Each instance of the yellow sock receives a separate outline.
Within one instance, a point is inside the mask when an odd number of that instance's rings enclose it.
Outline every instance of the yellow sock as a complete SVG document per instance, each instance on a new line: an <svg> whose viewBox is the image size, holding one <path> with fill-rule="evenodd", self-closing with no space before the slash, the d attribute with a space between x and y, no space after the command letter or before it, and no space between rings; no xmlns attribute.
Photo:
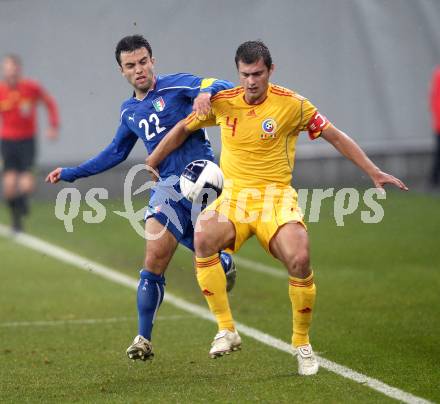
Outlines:
<svg viewBox="0 0 440 404"><path fill-rule="evenodd" d="M197 279L200 287L206 299L210 309L217 319L219 330L227 329L231 331L235 330L234 323L230 309L226 289L226 279L224 271L221 264L219 253L206 258L196 257L196 265Z"/></svg>
<svg viewBox="0 0 440 404"><path fill-rule="evenodd" d="M289 277L289 296L292 304L293 320L293 328L292 345L296 347L309 344L309 335L308 335L312 320L312 316L316 294L316 288L313 279L313 271L307 278L303 279L293 277Z"/></svg>

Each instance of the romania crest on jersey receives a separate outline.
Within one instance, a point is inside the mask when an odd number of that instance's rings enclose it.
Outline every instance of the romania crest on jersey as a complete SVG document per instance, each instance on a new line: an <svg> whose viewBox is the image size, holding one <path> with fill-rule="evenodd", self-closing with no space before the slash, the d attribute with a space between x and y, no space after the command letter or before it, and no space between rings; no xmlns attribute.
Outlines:
<svg viewBox="0 0 440 404"><path fill-rule="evenodd" d="M261 139L275 138L276 136L277 123L276 122L273 118L267 118L269 119L265 119L262 123L262 128L263 132L260 136Z"/></svg>

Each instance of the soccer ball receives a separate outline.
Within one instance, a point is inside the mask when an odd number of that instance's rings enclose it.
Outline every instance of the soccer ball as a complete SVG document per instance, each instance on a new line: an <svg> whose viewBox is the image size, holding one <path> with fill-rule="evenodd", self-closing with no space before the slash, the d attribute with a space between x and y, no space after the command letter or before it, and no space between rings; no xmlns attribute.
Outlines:
<svg viewBox="0 0 440 404"><path fill-rule="evenodd" d="M207 160L195 160L187 165L180 177L180 186L182 195L191 202L206 205L212 202L219 197L223 189L224 177L220 167L211 161Z"/></svg>

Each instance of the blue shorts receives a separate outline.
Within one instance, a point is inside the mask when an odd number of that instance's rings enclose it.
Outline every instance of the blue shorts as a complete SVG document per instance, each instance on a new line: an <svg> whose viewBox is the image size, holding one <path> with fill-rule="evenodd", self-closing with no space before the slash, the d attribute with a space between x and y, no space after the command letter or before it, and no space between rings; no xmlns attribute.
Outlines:
<svg viewBox="0 0 440 404"><path fill-rule="evenodd" d="M178 185L174 186L176 187L158 184L151 192L149 203L146 210L144 221L153 217L170 231L174 236L178 242L194 252L194 226L198 216L202 209L201 205L193 204L181 195Z"/></svg>

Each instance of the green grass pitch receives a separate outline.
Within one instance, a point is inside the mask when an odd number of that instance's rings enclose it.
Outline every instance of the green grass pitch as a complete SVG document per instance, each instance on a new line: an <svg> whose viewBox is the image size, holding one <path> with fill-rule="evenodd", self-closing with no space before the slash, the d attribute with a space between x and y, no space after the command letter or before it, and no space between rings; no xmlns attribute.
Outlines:
<svg viewBox="0 0 440 404"><path fill-rule="evenodd" d="M380 393L323 369L314 377L306 378L296 375L296 358L247 337L243 338L243 350L218 360L210 360L207 354L211 340L216 331L214 324L165 303L161 307L155 327L153 340L156 356L152 362L133 363L126 359L125 350L136 333L135 291L21 246L0 236L0 402L150 402L154 403L233 402L387 402L394 401ZM440 401L440 351L438 340L440 333L440 249L438 245L440 225L439 198L390 192L384 204L385 216L381 223L366 225L361 222L359 212L345 218L345 227L337 227L333 219L331 201L324 202L319 223L309 224L312 260L318 288L318 298L311 336L314 347L321 356L409 393L434 401ZM108 218L101 224L84 224L80 219L74 220L74 233L66 233L62 222L55 218L53 203L35 203L27 226L29 233L136 278L143 259L144 241L135 234L125 219L112 214L109 210L121 210L122 202L112 201L107 204ZM231 304L236 320L288 342L291 334L291 318L286 279L255 272L245 267L239 269L237 284L231 295ZM193 273L191 256L179 249L167 272L167 291L190 302L206 307ZM282 269L278 263L266 255L256 241L252 238L238 254L242 257ZM7 223L6 210L0 209L0 222Z"/></svg>

